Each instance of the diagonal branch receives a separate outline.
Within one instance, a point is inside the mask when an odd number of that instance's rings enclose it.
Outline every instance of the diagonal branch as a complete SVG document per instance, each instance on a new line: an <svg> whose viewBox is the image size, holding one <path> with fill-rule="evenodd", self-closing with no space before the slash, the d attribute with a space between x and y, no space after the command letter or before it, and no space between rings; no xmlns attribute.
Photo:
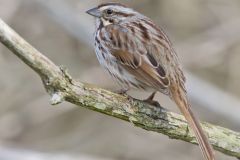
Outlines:
<svg viewBox="0 0 240 160"><path fill-rule="evenodd" d="M51 103L54 105L60 103L64 100L77 105L83 107L115 117L132 123L137 126L147 130L164 134L174 139L178 139L195 144L196 144L196 140L192 132L188 132L187 124L183 116L169 112L163 108L156 108L143 103L137 100L133 100L128 98L94 86L92 85L74 81L65 70L57 66L46 57L34 48L16 33L6 24L0 19L0 41L7 47L25 63L35 71L40 76L47 91L51 96ZM215 149L228 155L240 158L240 133L235 132L228 129L217 126L207 123L201 123Z"/></svg>

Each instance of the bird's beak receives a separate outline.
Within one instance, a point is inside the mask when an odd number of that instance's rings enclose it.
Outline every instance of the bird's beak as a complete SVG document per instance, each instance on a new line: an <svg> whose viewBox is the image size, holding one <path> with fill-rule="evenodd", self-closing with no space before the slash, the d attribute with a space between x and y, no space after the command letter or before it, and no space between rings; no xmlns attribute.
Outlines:
<svg viewBox="0 0 240 160"><path fill-rule="evenodd" d="M99 18L101 17L101 13L99 9L97 8L93 8L85 12L88 13L88 14L93 16Z"/></svg>

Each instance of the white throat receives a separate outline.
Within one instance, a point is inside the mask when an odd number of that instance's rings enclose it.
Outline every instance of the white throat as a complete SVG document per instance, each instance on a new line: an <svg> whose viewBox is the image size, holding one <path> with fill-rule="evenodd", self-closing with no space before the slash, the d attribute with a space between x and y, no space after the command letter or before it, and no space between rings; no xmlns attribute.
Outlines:
<svg viewBox="0 0 240 160"><path fill-rule="evenodd" d="M101 20L104 26L107 26L113 24L108 21L110 20L106 20L103 18L101 18Z"/></svg>

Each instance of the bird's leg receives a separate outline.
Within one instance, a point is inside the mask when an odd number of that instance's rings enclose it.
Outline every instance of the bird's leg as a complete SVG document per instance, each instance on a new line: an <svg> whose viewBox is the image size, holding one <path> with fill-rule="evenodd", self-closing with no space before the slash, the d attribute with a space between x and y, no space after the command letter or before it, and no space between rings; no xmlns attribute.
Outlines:
<svg viewBox="0 0 240 160"><path fill-rule="evenodd" d="M123 88L119 90L117 90L113 93L116 93L126 97L128 100L132 100L135 99L126 93L130 90L129 86L128 88Z"/></svg>
<svg viewBox="0 0 240 160"><path fill-rule="evenodd" d="M158 107L162 108L161 107L161 106L158 101L155 101L153 100L157 92L156 91L154 92L146 99L142 101L144 102L151 105Z"/></svg>
<svg viewBox="0 0 240 160"><path fill-rule="evenodd" d="M186 132L185 136L187 137L190 131L189 128L189 126L187 124Z"/></svg>
<svg viewBox="0 0 240 160"><path fill-rule="evenodd" d="M153 101L154 98L157 92L156 91L154 92L145 100L143 101Z"/></svg>

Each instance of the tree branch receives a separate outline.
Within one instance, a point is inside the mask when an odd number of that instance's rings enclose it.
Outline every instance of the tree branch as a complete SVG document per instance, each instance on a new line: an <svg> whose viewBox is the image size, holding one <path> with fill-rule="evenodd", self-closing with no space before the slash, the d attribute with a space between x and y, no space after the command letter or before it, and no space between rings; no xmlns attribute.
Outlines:
<svg viewBox="0 0 240 160"><path fill-rule="evenodd" d="M7 47L25 63L35 71L40 76L47 91L51 96L51 103L54 105L63 102L64 100L77 105L83 107L115 117L132 123L137 126L147 130L164 134L174 139L178 139L195 144L196 144L196 140L192 132L189 132L187 124L183 116L170 112L169 112L163 108L158 108L145 104L140 101L131 99L94 86L89 84L78 82L72 79L65 69L57 66L46 57L34 48L16 33L6 24L0 19L0 41ZM213 145L215 149L230 156L234 156L240 158L240 133L224 128L207 123L202 123L203 128L206 132L212 145Z"/></svg>

